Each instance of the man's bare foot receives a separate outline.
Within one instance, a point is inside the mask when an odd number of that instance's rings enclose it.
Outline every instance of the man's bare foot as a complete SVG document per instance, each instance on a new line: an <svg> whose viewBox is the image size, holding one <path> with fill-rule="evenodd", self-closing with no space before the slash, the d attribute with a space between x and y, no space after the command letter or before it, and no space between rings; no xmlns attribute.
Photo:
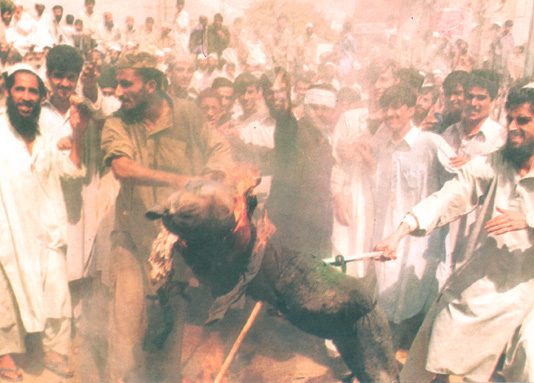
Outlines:
<svg viewBox="0 0 534 383"><path fill-rule="evenodd" d="M49 370L59 376L65 378L73 378L74 372L70 366L69 361L67 356L60 354L54 351L46 351L43 360L45 368Z"/></svg>
<svg viewBox="0 0 534 383"><path fill-rule="evenodd" d="M8 353L4 355L0 356L0 379L2 379L11 382L18 382L22 381L23 377L22 371L17 367L13 359Z"/></svg>

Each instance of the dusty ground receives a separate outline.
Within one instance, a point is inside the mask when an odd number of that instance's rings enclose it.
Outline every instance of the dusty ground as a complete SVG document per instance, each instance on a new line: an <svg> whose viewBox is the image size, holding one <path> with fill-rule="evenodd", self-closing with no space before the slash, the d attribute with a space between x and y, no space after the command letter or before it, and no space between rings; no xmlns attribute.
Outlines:
<svg viewBox="0 0 534 383"><path fill-rule="evenodd" d="M327 355L323 344L323 340L306 334L295 328L265 306L244 342L225 379L225 383L323 383L338 382L330 368L331 362ZM205 292L198 290L192 294L194 305L190 306L186 327L182 360L184 383L208 383L212 382L253 306L253 302L248 302L243 310L235 310L223 321L209 329L201 326L205 319L209 301ZM79 336L76 336L72 356L76 374L74 378L68 380L60 378L38 365L31 365L22 359L19 360L25 370L24 383L60 383L99 382L97 364L94 355L90 355L84 348ZM402 361L406 356L399 352L398 358ZM167 382L177 382L174 378ZM146 383L156 383L155 379ZM459 378L452 381L459 382Z"/></svg>

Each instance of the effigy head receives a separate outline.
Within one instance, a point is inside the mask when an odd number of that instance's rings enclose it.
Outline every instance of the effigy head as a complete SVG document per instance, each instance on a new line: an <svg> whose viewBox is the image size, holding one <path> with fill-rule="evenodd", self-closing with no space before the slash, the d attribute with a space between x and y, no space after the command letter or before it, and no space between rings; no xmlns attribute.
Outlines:
<svg viewBox="0 0 534 383"><path fill-rule="evenodd" d="M221 181L217 181L207 178L194 179L182 189L171 195L164 205L152 207L145 215L152 220L161 219L163 227L155 240L149 257L150 275L152 282L157 284L165 281L171 272L173 261L173 253L177 251L185 258L188 264L199 272L206 272L230 263L241 263L246 264L245 260L253 247L264 246L266 238L274 232L266 216L258 221L262 240L258 241L255 235L258 231L252 223L251 218L257 203L254 189L260 180L256 172L245 172L241 170ZM269 228L268 232L262 228Z"/></svg>

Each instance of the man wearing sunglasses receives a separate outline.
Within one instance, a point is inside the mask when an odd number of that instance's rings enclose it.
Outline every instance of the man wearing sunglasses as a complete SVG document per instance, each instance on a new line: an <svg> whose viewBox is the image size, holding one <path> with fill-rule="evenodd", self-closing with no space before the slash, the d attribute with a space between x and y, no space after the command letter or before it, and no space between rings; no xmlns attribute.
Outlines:
<svg viewBox="0 0 534 383"><path fill-rule="evenodd" d="M431 382L446 381L446 376L451 374L463 376L465 381L490 381L503 351L512 344L513 355L523 355L523 359L508 359L504 373L506 381L532 381L533 376L528 376L532 363L528 343L517 339L526 334L521 329L534 305L534 249L533 245L534 221L534 90L530 88L511 89L506 102L508 139L504 148L485 157L479 156L460 168L456 177L445 183L442 189L412 207L394 233L375 247L384 252L384 258L393 258L400 241L409 234L424 235L480 207L476 222L464 249L467 261L461 268L455 271L432 306L410 350L410 356L401 373L401 382Z"/></svg>

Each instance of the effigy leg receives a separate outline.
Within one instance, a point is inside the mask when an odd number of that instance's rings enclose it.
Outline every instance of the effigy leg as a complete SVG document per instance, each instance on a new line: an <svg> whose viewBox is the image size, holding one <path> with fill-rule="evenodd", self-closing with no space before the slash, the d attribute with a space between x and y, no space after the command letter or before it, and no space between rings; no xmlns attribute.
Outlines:
<svg viewBox="0 0 534 383"><path fill-rule="evenodd" d="M390 331L386 317L382 310L377 305L375 308L367 314L356 321L354 335L350 336L340 337L333 340L347 366L351 369L361 383L368 382L381 382L388 383L398 381L398 369L392 344Z"/></svg>

